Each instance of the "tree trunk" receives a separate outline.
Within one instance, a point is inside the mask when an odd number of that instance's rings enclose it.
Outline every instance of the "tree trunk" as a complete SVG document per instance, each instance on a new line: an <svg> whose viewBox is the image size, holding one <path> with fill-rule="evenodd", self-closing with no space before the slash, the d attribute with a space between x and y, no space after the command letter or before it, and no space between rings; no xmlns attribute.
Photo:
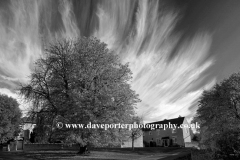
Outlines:
<svg viewBox="0 0 240 160"><path fill-rule="evenodd" d="M88 151L87 145L83 146L80 144L79 145L79 150L78 154L84 154L89 153L89 149Z"/></svg>
<svg viewBox="0 0 240 160"><path fill-rule="evenodd" d="M51 123L51 127L48 140L49 144L51 142L53 133L53 128L54 120L56 116L55 114L52 118Z"/></svg>
<svg viewBox="0 0 240 160"><path fill-rule="evenodd" d="M134 137L132 137L132 149L134 152Z"/></svg>
<svg viewBox="0 0 240 160"><path fill-rule="evenodd" d="M79 144L79 149L78 154L83 154L84 152L83 148L81 144Z"/></svg>

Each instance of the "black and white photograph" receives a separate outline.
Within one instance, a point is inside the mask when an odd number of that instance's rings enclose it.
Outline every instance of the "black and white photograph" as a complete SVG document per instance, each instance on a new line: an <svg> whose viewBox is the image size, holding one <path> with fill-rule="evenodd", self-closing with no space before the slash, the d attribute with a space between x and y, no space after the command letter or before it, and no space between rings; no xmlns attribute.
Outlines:
<svg viewBox="0 0 240 160"><path fill-rule="evenodd" d="M235 0L0 0L0 160L142 160L240 160L240 0Z"/></svg>

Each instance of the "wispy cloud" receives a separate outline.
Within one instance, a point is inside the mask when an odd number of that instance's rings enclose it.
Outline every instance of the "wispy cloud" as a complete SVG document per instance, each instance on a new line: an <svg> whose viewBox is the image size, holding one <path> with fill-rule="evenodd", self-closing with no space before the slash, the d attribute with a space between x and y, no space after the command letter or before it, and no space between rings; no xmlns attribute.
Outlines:
<svg viewBox="0 0 240 160"><path fill-rule="evenodd" d="M204 76L203 74L214 62L213 58L207 59L208 54L211 44L211 36L207 33L199 33L193 38L185 42L178 48L176 56L169 62L168 60L171 53L179 41L181 35L172 35L176 23L179 19L178 12L172 10L159 12L161 4L151 3L147 1L139 1L135 27L132 31L132 35L127 39L128 43L122 42L125 46L119 45L119 38L118 34L121 27L115 17L120 17L120 21L126 17L129 17L129 10L127 9L118 13L107 8L99 8L99 12L100 26L98 31L96 31L96 35L109 44L109 46L116 50L119 55L121 55L123 62L130 62L130 66L132 70L134 78L132 84L132 88L139 94L142 101L138 106L138 113L145 116L145 120L157 120L165 118L172 118L178 116L178 115L185 116L192 114L188 109L195 100L198 99L202 92L204 87L210 88L215 81L214 79L210 82L194 91L192 90L199 79ZM104 23L107 19L108 23Z"/></svg>
<svg viewBox="0 0 240 160"><path fill-rule="evenodd" d="M173 31L181 17L178 16L180 12L166 7L161 1L150 1L140 0L138 1L120 0L118 1L104 1L98 5L98 10L96 12L98 20L98 26L92 35L96 36L106 43L110 49L114 50L121 57L122 63L130 62L130 67L133 73L132 88L139 94L142 101L138 106L138 110L139 115L144 115L145 121L151 121L175 117L179 115L184 116L192 115L192 111L188 110L199 97L204 89L210 88L216 81L214 78L205 82L201 86L205 72L214 64L214 57L209 57L208 53L211 46L212 36L206 32L199 32L193 38L183 41L180 46L176 47L179 43L182 35ZM72 1L59 1L56 12L59 19L53 21L53 12L49 11L53 8L51 1L34 1L21 0L17 1L11 1L8 18L0 11L0 71L0 92L16 97L16 93L12 90L17 86L18 82L27 82L30 74L33 68L33 62L41 55L44 44L57 38L76 37L81 35L80 30L77 25L77 15L74 14ZM58 27L54 31L53 26L55 21L59 21ZM175 53L173 57L169 58L174 49Z"/></svg>
<svg viewBox="0 0 240 160"><path fill-rule="evenodd" d="M28 82L31 73L34 67L33 65L36 59L42 55L44 44L46 44L45 40L47 39L48 42L52 41L57 38L62 38L78 36L80 33L74 20L71 3L64 1L59 5L59 12L61 16L63 24L62 29L53 33L51 31L51 26L52 24L48 22L51 21L51 13L48 9L49 14L43 12L52 4L47 1L34 1L24 0L14 1L10 1L9 6L6 6L8 10L0 10L0 55L0 92L8 95L12 97L17 99L20 104L22 109L26 109L27 105L22 102L18 96L15 89L17 89L19 83L24 83ZM8 17L4 16L7 11ZM41 14L46 15L43 17Z"/></svg>

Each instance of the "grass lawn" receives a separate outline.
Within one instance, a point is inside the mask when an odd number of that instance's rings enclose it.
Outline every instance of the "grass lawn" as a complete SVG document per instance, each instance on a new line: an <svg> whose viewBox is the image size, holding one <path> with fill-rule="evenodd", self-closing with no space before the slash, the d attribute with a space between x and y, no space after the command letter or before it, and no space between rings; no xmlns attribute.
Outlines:
<svg viewBox="0 0 240 160"><path fill-rule="evenodd" d="M78 151L36 151L20 152L14 153L9 152L6 154L12 154L12 156L23 157L30 160L32 159L43 160L47 159L48 160L58 160L56 159L63 160L82 160L80 159L87 160L140 160L172 160L180 156L190 153L190 150L185 148L160 148L157 147L153 148L136 148L134 152L129 148L110 148L94 149L90 149L91 153L86 155L79 155L75 153ZM14 157L12 157L12 160L14 160ZM0 158L1 160L1 155Z"/></svg>

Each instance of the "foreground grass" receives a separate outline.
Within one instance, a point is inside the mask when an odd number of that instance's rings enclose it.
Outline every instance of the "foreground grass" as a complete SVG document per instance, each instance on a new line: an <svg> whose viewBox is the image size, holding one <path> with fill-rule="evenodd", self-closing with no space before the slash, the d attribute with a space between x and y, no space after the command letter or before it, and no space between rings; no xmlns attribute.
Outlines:
<svg viewBox="0 0 240 160"><path fill-rule="evenodd" d="M46 160L44 159L51 160L67 160L71 159L78 160L82 159L87 160L125 160L129 159L132 160L136 159L141 160L158 160L175 159L176 157L181 155L190 153L190 149L176 148L162 148L156 147L154 148L136 148L134 152L129 148L108 148L94 149L90 149L91 153L86 155L81 155L77 154L77 151L64 151L60 150L56 151L36 151L18 152L18 157L24 157L29 160L33 159L40 160ZM14 155L16 155L15 152Z"/></svg>
<svg viewBox="0 0 240 160"><path fill-rule="evenodd" d="M91 153L86 155L79 155L72 151L47 151L29 152L27 153L29 158L40 159L59 159L63 160L68 159L76 159L93 160L97 160L95 159L101 160L105 160L109 159L113 160L134 159L141 159L145 160L150 159L159 159L167 157L172 156L173 152L176 154L176 153L191 152L187 149L175 148L159 148L155 147L157 148L137 148L133 151L129 148L107 148L95 149L91 149Z"/></svg>

